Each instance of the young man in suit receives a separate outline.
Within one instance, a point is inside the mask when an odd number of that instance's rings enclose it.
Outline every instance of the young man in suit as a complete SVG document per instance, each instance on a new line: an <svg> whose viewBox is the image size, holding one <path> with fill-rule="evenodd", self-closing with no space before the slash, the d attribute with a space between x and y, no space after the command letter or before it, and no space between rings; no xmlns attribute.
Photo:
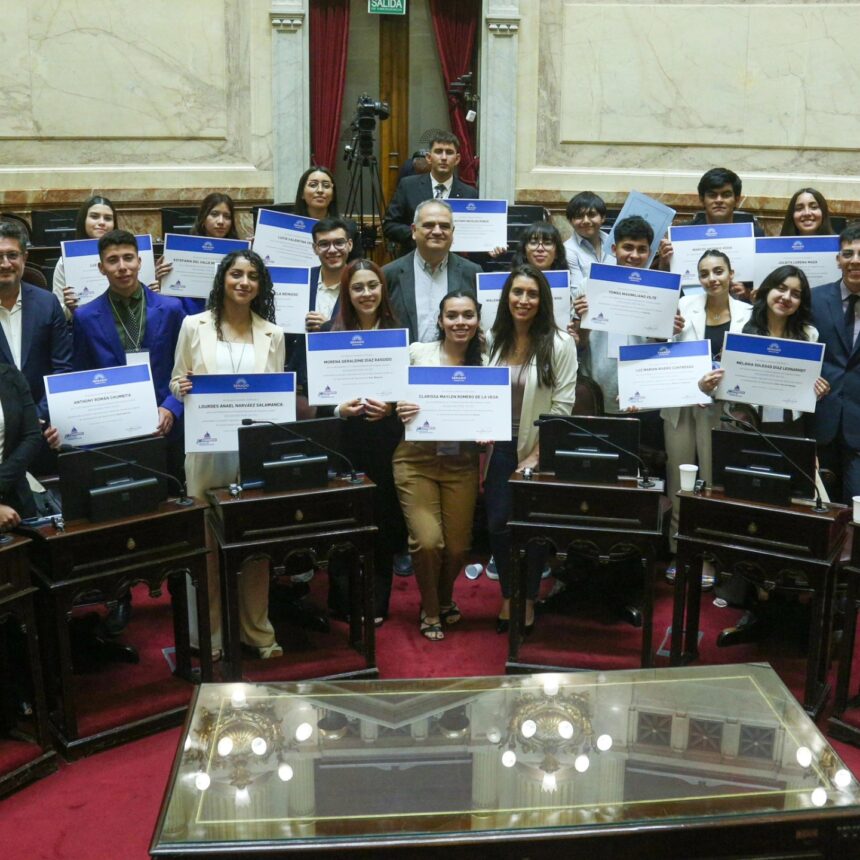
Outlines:
<svg viewBox="0 0 860 860"><path fill-rule="evenodd" d="M449 204L442 200L431 199L417 205L411 231L417 249L384 267L392 308L401 325L409 329L410 342L430 342L436 339L436 323L441 299L451 290L460 289L476 292L476 275L482 270L476 264L450 252L454 233L453 214Z"/></svg>
<svg viewBox="0 0 860 860"><path fill-rule="evenodd" d="M320 326L332 317L336 309L340 286L340 280L353 246L349 233L348 225L340 218L326 218L317 222L312 229L313 246L321 265L310 270L310 294L309 311L305 319L306 331L319 331Z"/></svg>
<svg viewBox="0 0 860 860"><path fill-rule="evenodd" d="M854 221L840 233L840 250L836 259L842 274L841 280L812 289L812 320L819 333L819 342L826 344L821 375L830 383L831 391L818 402L815 414L815 432L821 466L831 469L841 480L841 500L850 506L853 496L860 495L860 222Z"/></svg>
<svg viewBox="0 0 860 860"><path fill-rule="evenodd" d="M399 182L383 220L383 234L391 242L399 244L401 256L415 248L411 229L417 204L429 199L441 199L458 198L473 199L478 197L477 189L459 180L453 173L460 161L460 141L455 135L448 133L439 134L431 143L427 158L430 168L429 173L405 177Z"/></svg>

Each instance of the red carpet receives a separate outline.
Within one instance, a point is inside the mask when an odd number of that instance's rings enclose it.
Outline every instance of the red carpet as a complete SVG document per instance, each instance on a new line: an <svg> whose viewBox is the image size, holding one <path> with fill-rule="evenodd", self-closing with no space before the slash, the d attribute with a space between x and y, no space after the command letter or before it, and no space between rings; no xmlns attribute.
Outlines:
<svg viewBox="0 0 860 860"><path fill-rule="evenodd" d="M67 765L61 763L59 772L0 802L0 856L14 860L77 860L114 857L126 860L144 860L178 740L178 728ZM414 579L395 577L391 616L377 635L378 666L382 677L442 677L503 674L508 640L494 633L494 619L498 606L498 586L484 578L472 583L460 578L455 596L464 614L464 621L448 631L444 642L433 643L419 636L417 628L418 600ZM605 611L591 619L542 617L522 654L551 656L563 665L617 668L638 666L639 631L613 622ZM802 682L801 659L784 646L771 647L766 656L754 646L724 650L713 647L715 633L738 614L730 610L717 610L706 596L703 606L702 660L712 662L772 659L796 693ZM144 610L142 600L135 608L136 625L149 618L148 668L136 681L149 684L156 675L166 677L159 648L170 639L164 612ZM250 662L247 666L248 677L301 677L300 652L288 650L284 660ZM322 660L317 652L315 665L343 666L343 626L334 622ZM669 587L660 583L653 647L658 647L669 624ZM860 749L834 742L833 746L855 773L860 774ZM82 679L81 690L93 692L93 702L109 688L104 679L91 675ZM111 674L111 683L130 680ZM616 656L600 655L604 648Z"/></svg>

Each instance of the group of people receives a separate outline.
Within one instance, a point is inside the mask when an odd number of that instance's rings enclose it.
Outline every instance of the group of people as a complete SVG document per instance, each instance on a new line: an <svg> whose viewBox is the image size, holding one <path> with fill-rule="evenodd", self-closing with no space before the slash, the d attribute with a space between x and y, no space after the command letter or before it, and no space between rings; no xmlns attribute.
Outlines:
<svg viewBox="0 0 860 860"><path fill-rule="evenodd" d="M375 482L375 516L381 525L376 551L375 620L380 625L388 615L393 559L407 541L420 597L419 631L427 640L438 642L463 618L453 588L471 544L482 448L488 536L500 589L497 631L508 630L512 584L508 522L511 510L510 477L539 463L537 418L542 414L570 415L578 380L587 377L601 390L605 413L619 415L617 361L606 334L586 328L588 272L594 261L641 268L649 264L654 235L646 220L634 216L615 223L612 240L602 227L608 214L603 199L588 191L574 196L565 212L573 232L566 241L550 222L532 223L520 237L492 327L484 330L476 290L477 263L451 252L455 225L449 197L477 197L476 190L455 178L460 142L447 132L432 142L427 155L429 172L402 178L384 220L384 233L403 253L383 268L363 256L357 226L338 213L334 175L324 167L310 167L299 180L295 210L315 220L311 240L320 265L312 269L307 332L408 328L412 365L504 366L510 368L512 441L406 442L402 427L417 419L417 404L351 398L328 411L346 422L347 455ZM307 404L307 364L303 338L286 336L276 323L272 281L260 256L247 249L223 258L207 301L162 296L157 282L170 272L170 260L158 259L154 284L140 283L140 258L135 236L119 227L116 209L108 199L94 195L80 208L77 237L98 239L99 267L109 283L105 294L80 308L60 262L54 274L53 295L23 282L28 237L16 224L0 221L0 363L0 398L5 424L0 485L0 526L11 527L30 510L22 478L27 468L60 440L51 425L44 394L43 375L124 364L143 351L150 363L158 407L156 433L166 437L181 469L183 404L198 374L296 371L299 418L319 414ZM814 416L758 410L762 429L817 436L820 460L841 478L843 499L860 494L860 362L856 300L860 292L860 223L840 234L840 281L812 290L802 269L780 266L753 292L735 280L731 260L720 250L705 251L697 265L702 292L682 297L675 319L674 340L708 340L716 363L727 330L826 343L824 370L814 389L820 401ZM668 490L675 506L672 534L677 523L678 465L695 462L710 483L710 430L718 425L722 404L639 413L643 444L666 454ZM240 581L240 637L262 659L282 654L268 616L269 571L265 561L247 561ZM706 173L699 185L703 223L731 223L741 196L740 178L719 167ZM237 480L238 454L188 454L183 462L190 495L203 499L207 490ZM827 204L820 193L807 187L793 195L782 229L784 235L828 234L832 229ZM193 230L199 235L238 238L235 208L228 194L214 193L203 201ZM546 272L560 269L570 271L571 321L565 330L557 326ZM213 561L208 582L214 657L221 647L218 573ZM530 564L525 607L526 631L532 627L542 564ZM723 372L716 367L699 381L702 391L713 394ZM653 265L667 269L674 249L664 238Z"/></svg>

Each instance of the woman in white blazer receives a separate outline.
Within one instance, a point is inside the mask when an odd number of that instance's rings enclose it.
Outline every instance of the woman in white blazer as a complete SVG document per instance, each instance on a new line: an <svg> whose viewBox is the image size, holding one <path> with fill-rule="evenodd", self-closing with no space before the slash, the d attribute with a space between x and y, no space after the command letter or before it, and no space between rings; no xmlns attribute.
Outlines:
<svg viewBox="0 0 860 860"><path fill-rule="evenodd" d="M730 259L722 251L707 250L698 261L698 276L704 292L681 298L678 311L684 322L683 329L672 338L676 341L710 340L712 359L718 360L725 332L741 332L749 319L752 308L749 304L732 298L729 291L733 276ZM698 464L700 477L710 485L712 480L711 461L711 430L719 426L722 402L705 406L670 407L662 410L667 458L667 480L669 496L672 502L672 520L670 534L670 544L673 555L676 550L675 536L678 525L679 500L676 495L680 487L679 466L686 463Z"/></svg>
<svg viewBox="0 0 860 860"><path fill-rule="evenodd" d="M570 415L574 406L577 368L576 346L572 337L558 328L554 321L551 291L544 274L533 265L523 264L514 268L504 284L495 321L491 331L490 364L509 367L511 372L512 417L512 442L495 442L485 481L485 494L490 545L498 574L503 598L497 622L497 631L503 634L509 627L512 574L510 567L510 533L507 526L512 504L509 480L514 472L537 467L539 456L539 430L533 423L543 413ZM527 632L534 623L534 604L540 584L540 568L531 563L526 602L525 624Z"/></svg>
<svg viewBox="0 0 860 860"><path fill-rule="evenodd" d="M225 257L218 269L208 303L209 310L185 318L179 335L171 384L171 392L180 399L193 390L193 375L280 372L284 370L285 351L283 331L273 322L275 317L272 281L262 259L252 251L238 251ZM269 568L265 558L246 562L239 578L240 639L264 658L279 656L283 653L275 638L268 614ZM204 502L206 490L236 482L238 475L238 452L194 453L186 455L185 467L189 495ZM220 656L221 640L220 588L216 553L210 552L208 564L209 603L214 657ZM206 536L211 548L215 547L210 535Z"/></svg>

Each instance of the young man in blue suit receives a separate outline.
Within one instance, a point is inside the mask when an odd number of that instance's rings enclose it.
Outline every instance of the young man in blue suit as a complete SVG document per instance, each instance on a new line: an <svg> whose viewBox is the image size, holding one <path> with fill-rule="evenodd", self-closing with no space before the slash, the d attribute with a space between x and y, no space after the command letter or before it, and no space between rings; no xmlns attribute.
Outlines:
<svg viewBox="0 0 860 860"><path fill-rule="evenodd" d="M840 250L837 256L837 262L842 274L842 280L812 289L812 306L813 322L819 333L819 342L826 344L822 374L831 386L830 392L818 402L815 415L815 430L821 466L832 470L841 478L842 500L850 506L852 497L860 494L860 222L854 221L840 233Z"/></svg>

